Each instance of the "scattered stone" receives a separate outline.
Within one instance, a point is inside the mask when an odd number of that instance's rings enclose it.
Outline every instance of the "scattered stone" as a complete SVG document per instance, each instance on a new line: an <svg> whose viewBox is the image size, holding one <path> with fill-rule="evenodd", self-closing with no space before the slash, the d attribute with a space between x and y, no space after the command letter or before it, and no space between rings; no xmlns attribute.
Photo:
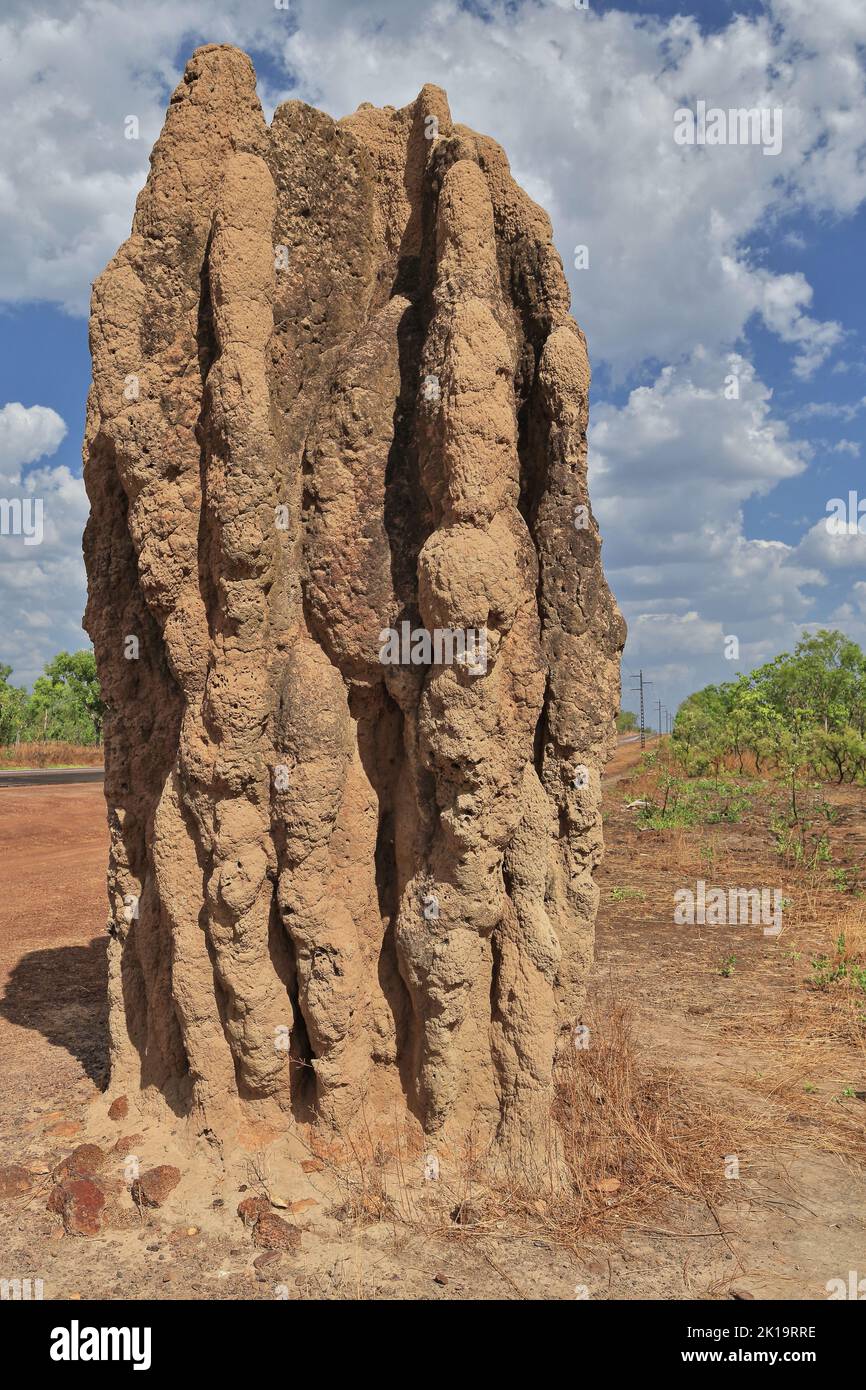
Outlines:
<svg viewBox="0 0 866 1390"><path fill-rule="evenodd" d="M755 1299L755 1295L750 1291L740 1288L733 1289L730 1290L730 1297L735 1300L746 1301L751 1301Z"/></svg>
<svg viewBox="0 0 866 1390"><path fill-rule="evenodd" d="M303 1160L300 1165L302 1170L305 1174L309 1174L323 1171L325 1164L319 1159L314 1158Z"/></svg>
<svg viewBox="0 0 866 1390"><path fill-rule="evenodd" d="M261 1217L270 1212L270 1202L268 1198L261 1196L254 1196L243 1199L238 1205L237 1212L246 1227L254 1226Z"/></svg>
<svg viewBox="0 0 866 1390"><path fill-rule="evenodd" d="M109 1107L108 1114L109 1118L113 1120L121 1120L127 1117L129 1109L129 1103L126 1095L121 1095L114 1100Z"/></svg>
<svg viewBox="0 0 866 1390"><path fill-rule="evenodd" d="M122 1157L126 1157L140 1149L144 1142L144 1136L140 1134L129 1134L118 1139L114 1146L114 1151Z"/></svg>
<svg viewBox="0 0 866 1390"><path fill-rule="evenodd" d="M0 1168L0 1200L27 1194L33 1189L33 1183L30 1172L21 1165L12 1165Z"/></svg>
<svg viewBox="0 0 866 1390"><path fill-rule="evenodd" d="M261 1215L256 1223L253 1232L253 1243L263 1249L273 1251L298 1251L301 1243L301 1233L297 1228L290 1225L283 1219L273 1214Z"/></svg>
<svg viewBox="0 0 866 1390"><path fill-rule="evenodd" d="M446 1285L448 1281L447 1277L441 1273L436 1273L433 1277L433 1281L442 1286Z"/></svg>
<svg viewBox="0 0 866 1390"><path fill-rule="evenodd" d="M132 1194L135 1201L151 1207L161 1207L181 1180L180 1170L170 1165L161 1165L143 1172L132 1184Z"/></svg>
<svg viewBox="0 0 866 1390"><path fill-rule="evenodd" d="M598 1191L607 1194L611 1194L617 1192L621 1186L621 1180L617 1178L607 1178L597 1183L596 1187Z"/></svg>
<svg viewBox="0 0 866 1390"><path fill-rule="evenodd" d="M292 1215L296 1215L319 1205L319 1202L314 1199L309 1198L296 1201L290 1204L289 1209Z"/></svg>
<svg viewBox="0 0 866 1390"><path fill-rule="evenodd" d="M48 1209L62 1216L65 1233L90 1237L98 1235L103 1225L103 1213L106 1203L106 1197L99 1185L90 1178L69 1177L54 1186L48 1201Z"/></svg>
<svg viewBox="0 0 866 1390"><path fill-rule="evenodd" d="M260 1271L264 1270L280 1262L282 1252L278 1250L266 1250L255 1258L253 1262L253 1267Z"/></svg>
<svg viewBox="0 0 866 1390"><path fill-rule="evenodd" d="M54 1171L54 1176L59 1179L70 1177L92 1177L99 1173L104 1168L106 1161L106 1155L98 1145L86 1143L75 1148L69 1156L60 1163Z"/></svg>

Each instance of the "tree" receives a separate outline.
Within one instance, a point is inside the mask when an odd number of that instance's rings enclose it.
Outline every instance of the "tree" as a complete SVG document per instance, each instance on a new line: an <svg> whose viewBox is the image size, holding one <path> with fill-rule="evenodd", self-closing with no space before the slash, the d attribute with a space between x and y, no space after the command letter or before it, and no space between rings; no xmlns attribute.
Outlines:
<svg viewBox="0 0 866 1390"><path fill-rule="evenodd" d="M0 664L0 745L12 744L19 740L26 723L26 715L28 700L26 691L22 688L10 685L8 679L12 671L11 666Z"/></svg>
<svg viewBox="0 0 866 1390"><path fill-rule="evenodd" d="M39 739L58 740L86 744L98 742L101 736L104 709L92 650L82 650L74 653L61 652L45 666L45 674L36 680L28 708L27 720L29 736Z"/></svg>
<svg viewBox="0 0 866 1390"><path fill-rule="evenodd" d="M783 653L734 682L708 686L690 696L681 707L674 726L674 743L688 772L719 764L728 755L736 756L741 774L745 769L745 753L752 752L758 772L766 760L791 788L792 806L796 815L796 776L806 768L815 776L830 775L841 781L866 780L866 657L857 644L838 631L821 630L798 641L793 653Z"/></svg>

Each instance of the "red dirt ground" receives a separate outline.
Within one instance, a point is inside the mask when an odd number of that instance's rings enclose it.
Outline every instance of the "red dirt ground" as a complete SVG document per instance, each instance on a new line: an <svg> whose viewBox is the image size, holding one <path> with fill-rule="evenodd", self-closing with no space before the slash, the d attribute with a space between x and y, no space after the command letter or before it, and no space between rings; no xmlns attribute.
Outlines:
<svg viewBox="0 0 866 1390"><path fill-rule="evenodd" d="M45 1192L0 1207L0 1277L44 1277L47 1298L520 1298L573 1299L584 1285L592 1298L670 1298L742 1296L821 1299L828 1279L866 1272L866 1186L860 1159L866 1104L841 1097L844 1088L863 1087L862 1054L851 1042L827 1036L825 1016L803 987L817 927L770 942L751 928L684 929L671 923L671 887L694 880L706 831L677 839L675 832L642 833L622 803L639 748L622 744L606 780L606 839L594 990L598 996L632 1001L641 1049L648 1062L678 1070L699 1100L751 1118L753 1138L738 1181L727 1183L722 1204L672 1198L666 1209L574 1251L560 1249L539 1229L537 1240L495 1230L473 1240L411 1232L390 1221L361 1228L312 1212L301 1255L281 1274L283 1294L255 1271L247 1235L148 1221L141 1230L108 1233L94 1240L60 1236L58 1219L45 1212ZM87 1107L105 1080L104 939L107 836L101 785L0 789L0 1050L3 1084L0 1106L0 1162L50 1167L71 1150ZM716 836L716 850L734 883L771 882L760 826L728 826ZM837 834L851 854L866 843L866 817L861 804L849 806ZM731 953L738 958L732 977L721 976L719 964ZM630 887L644 895L640 900L621 896Z"/></svg>

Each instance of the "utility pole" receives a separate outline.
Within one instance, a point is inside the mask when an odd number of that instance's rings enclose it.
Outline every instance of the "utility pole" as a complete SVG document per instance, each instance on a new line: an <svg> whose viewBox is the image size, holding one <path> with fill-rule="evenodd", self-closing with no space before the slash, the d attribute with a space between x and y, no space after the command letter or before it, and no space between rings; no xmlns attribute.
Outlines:
<svg viewBox="0 0 866 1390"><path fill-rule="evenodd" d="M642 749L645 747L645 715L644 690L652 685L652 682L645 681L643 677L642 667L638 674L639 686L630 688L636 694L639 690L640 700L640 745Z"/></svg>
<svg viewBox="0 0 866 1390"><path fill-rule="evenodd" d="M660 740L662 734L662 703L660 699L657 701L658 709L658 735Z"/></svg>

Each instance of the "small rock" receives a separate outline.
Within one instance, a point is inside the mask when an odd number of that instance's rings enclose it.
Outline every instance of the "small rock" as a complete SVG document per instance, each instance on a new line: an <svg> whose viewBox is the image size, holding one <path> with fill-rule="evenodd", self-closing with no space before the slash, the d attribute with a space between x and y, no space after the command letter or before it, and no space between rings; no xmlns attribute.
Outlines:
<svg viewBox="0 0 866 1390"><path fill-rule="evenodd" d="M100 1147L94 1144L86 1143L76 1147L68 1157L60 1163L54 1171L55 1177L62 1179L68 1177L92 1177L99 1173L106 1163L106 1155Z"/></svg>
<svg viewBox="0 0 866 1390"><path fill-rule="evenodd" d="M446 1285L448 1281L447 1277L441 1273L436 1273L433 1277L433 1281L442 1286Z"/></svg>
<svg viewBox="0 0 866 1390"><path fill-rule="evenodd" d="M30 1172L25 1168L19 1165L10 1165L0 1169L0 1199L8 1198L27 1194L32 1190L33 1184Z"/></svg>
<svg viewBox="0 0 866 1390"><path fill-rule="evenodd" d="M595 1185L599 1192L609 1194L617 1192L621 1186L621 1180L617 1178L606 1178Z"/></svg>
<svg viewBox="0 0 866 1390"><path fill-rule="evenodd" d="M191 1226L186 1229L186 1235L189 1237L195 1237L198 1233L198 1228L194 1226Z"/></svg>
<svg viewBox="0 0 866 1390"><path fill-rule="evenodd" d="M280 1251L297 1251L301 1243L301 1232L281 1218L273 1214L264 1214L257 1220L253 1232L253 1243L264 1250Z"/></svg>
<svg viewBox="0 0 866 1390"><path fill-rule="evenodd" d="M181 1180L180 1170L171 1165L161 1165L143 1172L132 1184L132 1199L147 1206L161 1207Z"/></svg>
<svg viewBox="0 0 866 1390"><path fill-rule="evenodd" d="M281 1252L277 1250L266 1250L255 1258L253 1262L253 1267L260 1271L264 1270L271 1266L279 1263L281 1258Z"/></svg>
<svg viewBox="0 0 866 1390"><path fill-rule="evenodd" d="M237 1212L246 1227L254 1226L259 1219L270 1211L270 1203L267 1197L260 1196L244 1198L238 1205Z"/></svg>
<svg viewBox="0 0 866 1390"><path fill-rule="evenodd" d="M305 1174L320 1172L324 1170L324 1165L322 1161L315 1158L302 1160L300 1167Z"/></svg>
<svg viewBox="0 0 866 1390"><path fill-rule="evenodd" d="M730 1295L732 1299L743 1301L755 1299L755 1295L749 1291L741 1288L733 1289L730 1290Z"/></svg>
<svg viewBox="0 0 866 1390"><path fill-rule="evenodd" d="M48 1201L48 1209L61 1215L66 1233L90 1237L99 1234L103 1224L103 1212L106 1202L105 1194L93 1179L71 1177L63 1180L54 1187Z"/></svg>
<svg viewBox="0 0 866 1390"><path fill-rule="evenodd" d="M319 1205L318 1201L314 1199L309 1198L299 1200L292 1203L289 1208L291 1214L299 1214L303 1212Z"/></svg>
<svg viewBox="0 0 866 1390"><path fill-rule="evenodd" d="M118 1139L114 1146L114 1151L122 1157L126 1157L140 1149L144 1142L144 1136L140 1134L129 1134Z"/></svg>
<svg viewBox="0 0 866 1390"><path fill-rule="evenodd" d="M121 1120L127 1117L129 1109L129 1103L126 1095L121 1095L114 1100L109 1107L108 1114L109 1118L113 1120Z"/></svg>

